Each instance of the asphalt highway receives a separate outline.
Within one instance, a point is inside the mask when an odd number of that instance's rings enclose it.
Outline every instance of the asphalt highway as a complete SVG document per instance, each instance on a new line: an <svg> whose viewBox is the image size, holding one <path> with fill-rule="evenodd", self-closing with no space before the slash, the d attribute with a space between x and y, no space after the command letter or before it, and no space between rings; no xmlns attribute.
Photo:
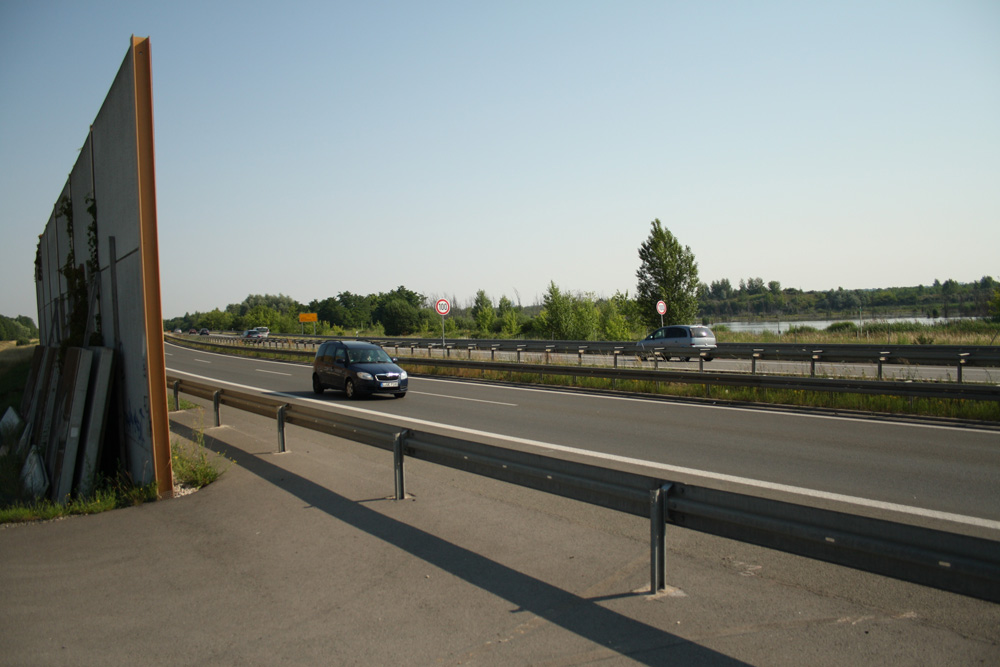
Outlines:
<svg viewBox="0 0 1000 667"><path fill-rule="evenodd" d="M603 457L617 465L657 466L665 478L714 486L748 487L759 493L823 507L828 502L846 502L860 513L878 516L885 509L906 514L915 523L998 539L1000 524L1000 433L994 431L771 410L764 410L417 377L411 377L408 396L401 400L379 396L354 402L335 390L316 397L310 389L310 366L234 357L167 345L167 371L207 382L215 380L334 409L380 414L417 423L420 428L460 431L463 437L504 442L573 454Z"/></svg>

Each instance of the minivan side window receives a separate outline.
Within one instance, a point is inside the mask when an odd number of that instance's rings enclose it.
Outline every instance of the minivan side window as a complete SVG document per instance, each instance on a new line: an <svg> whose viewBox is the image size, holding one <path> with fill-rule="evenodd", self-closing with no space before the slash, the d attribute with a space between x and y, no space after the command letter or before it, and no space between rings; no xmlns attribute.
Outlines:
<svg viewBox="0 0 1000 667"><path fill-rule="evenodd" d="M668 329L665 336L667 338L681 338L686 337L686 332L682 329L675 327L671 327L673 328Z"/></svg>
<svg viewBox="0 0 1000 667"><path fill-rule="evenodd" d="M345 348L341 347L336 350L334 358L334 362L337 363L344 364L346 360L346 352Z"/></svg>

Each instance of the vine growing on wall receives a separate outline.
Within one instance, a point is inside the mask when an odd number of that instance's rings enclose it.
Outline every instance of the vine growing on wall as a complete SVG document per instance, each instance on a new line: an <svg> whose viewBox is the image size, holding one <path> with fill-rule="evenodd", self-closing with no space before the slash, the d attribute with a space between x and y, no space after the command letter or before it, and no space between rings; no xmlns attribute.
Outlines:
<svg viewBox="0 0 1000 667"><path fill-rule="evenodd" d="M77 266L73 241L74 235L74 224L72 203L69 197L62 196L57 204L56 215L66 220L67 233L70 240L66 261L59 271L66 281L67 291L67 334L60 343L59 361L61 366L65 359L66 350L70 347L79 347L83 345L88 319L88 292L84 265Z"/></svg>
<svg viewBox="0 0 1000 667"><path fill-rule="evenodd" d="M100 280L97 227L97 206L95 198L91 192L85 199L86 209L91 219L87 232L89 256L86 265L87 273L92 284ZM103 343L102 328L100 309L100 292L99 288L96 292L95 332L91 336L91 345L99 345Z"/></svg>

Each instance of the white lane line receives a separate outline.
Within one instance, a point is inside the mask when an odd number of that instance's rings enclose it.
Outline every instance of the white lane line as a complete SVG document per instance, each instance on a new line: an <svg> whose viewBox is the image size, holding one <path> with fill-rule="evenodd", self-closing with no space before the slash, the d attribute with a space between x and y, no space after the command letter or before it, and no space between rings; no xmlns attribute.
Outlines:
<svg viewBox="0 0 1000 667"><path fill-rule="evenodd" d="M173 372L184 374L202 380L309 402L331 409L364 414L382 419L389 417L396 423L418 426L428 426L463 434L489 438L548 450L574 454L661 470L666 472L693 475L709 479L739 484L755 488L773 490L814 499L830 500L868 508L892 511L927 518L937 519L1000 531L1000 522L983 518L967 516L834 493L677 466L549 443L418 419L391 415L358 407L332 404L328 402L225 381L169 369Z"/></svg>
<svg viewBox="0 0 1000 667"><path fill-rule="evenodd" d="M496 401L448 395L426 392L410 392L416 394L460 400L474 402L484 403L503 406L515 407L519 404Z"/></svg>
<svg viewBox="0 0 1000 667"><path fill-rule="evenodd" d="M213 363L209 360L208 360L196 358L193 360L199 363L209 364Z"/></svg>
<svg viewBox="0 0 1000 667"><path fill-rule="evenodd" d="M287 376L291 376L291 374L290 373L286 373L261 369L255 369L256 372L266 373L269 374Z"/></svg>
<svg viewBox="0 0 1000 667"><path fill-rule="evenodd" d="M854 422L873 426L945 430L952 432L959 430L979 430L959 425L944 425L889 421L883 422L874 421L848 416L803 413L777 409L765 411L755 408L748 408L725 405L671 402L666 404L661 400L630 396L617 396L571 392L548 388L542 389L526 386L513 386L507 385L502 388L509 391L536 392L543 392L550 395L555 394L580 398L589 398L598 400L647 403L661 405L669 405L671 409L724 410L749 413L756 415L778 415L802 419L811 419ZM465 380L461 383L466 386L476 386L493 389L500 388L492 384ZM454 381L441 378L419 378L420 383L437 382L449 383Z"/></svg>

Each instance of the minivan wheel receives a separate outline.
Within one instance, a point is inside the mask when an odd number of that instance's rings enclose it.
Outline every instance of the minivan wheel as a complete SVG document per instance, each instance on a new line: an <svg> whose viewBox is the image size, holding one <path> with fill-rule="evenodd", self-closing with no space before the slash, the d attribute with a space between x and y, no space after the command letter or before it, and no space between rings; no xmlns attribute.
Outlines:
<svg viewBox="0 0 1000 667"><path fill-rule="evenodd" d="M324 387L320 381L318 375L314 374L312 377L312 384L313 392L318 395L323 393Z"/></svg>
<svg viewBox="0 0 1000 667"><path fill-rule="evenodd" d="M354 383L352 379L348 378L345 382L344 389L345 393L348 398L353 399L357 397L357 393L355 389Z"/></svg>
<svg viewBox="0 0 1000 667"><path fill-rule="evenodd" d="M394 398L398 399L406 396L406 393L404 392L394 393Z"/></svg>

